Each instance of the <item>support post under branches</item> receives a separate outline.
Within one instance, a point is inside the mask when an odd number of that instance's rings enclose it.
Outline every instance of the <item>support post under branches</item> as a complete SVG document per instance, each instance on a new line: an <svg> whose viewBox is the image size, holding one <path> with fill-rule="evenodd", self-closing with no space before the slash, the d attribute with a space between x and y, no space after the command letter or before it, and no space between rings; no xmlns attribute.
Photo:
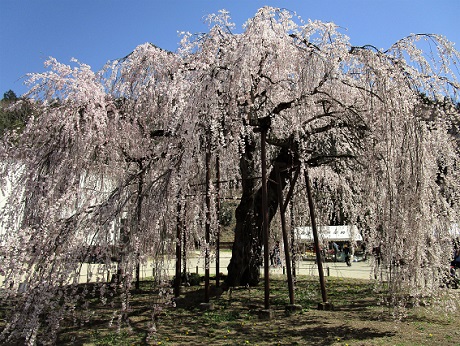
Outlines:
<svg viewBox="0 0 460 346"><path fill-rule="evenodd" d="M310 181L307 168L306 167L304 172L307 192L307 196L309 205L312 228L316 255L316 259L318 267L318 272L320 280L321 292L322 296L323 304L327 304L327 295L325 285L324 274L323 269L320 249L317 229L315 212L312 195Z"/></svg>
<svg viewBox="0 0 460 346"><path fill-rule="evenodd" d="M269 268L269 250L268 246L269 234L269 221L268 200L266 162L266 138L269 125L267 126L260 126L261 138L261 154L262 176L262 201L263 231L264 257L264 288L265 292L264 297L264 307L268 310L270 306L269 298L270 296Z"/></svg>
<svg viewBox="0 0 460 346"><path fill-rule="evenodd" d="M209 303L210 299L210 256L209 252L210 238L211 214L210 210L211 206L210 187L211 182L210 169L211 158L210 145L209 140L206 146L205 162L206 170L206 194L205 198L206 210L205 238L205 294L205 303Z"/></svg>
<svg viewBox="0 0 460 346"><path fill-rule="evenodd" d="M220 208L221 204L220 197L220 158L218 154L216 157L216 181L217 179L216 186L216 212L217 220L216 241L216 287L220 287Z"/></svg>
<svg viewBox="0 0 460 346"><path fill-rule="evenodd" d="M182 238L181 240L182 230L182 226L180 214L181 212L181 205L179 200L177 203L177 212L176 235L176 263L175 272L174 291L174 295L176 298L179 297L181 289L181 246Z"/></svg>
<svg viewBox="0 0 460 346"><path fill-rule="evenodd" d="M276 168L277 186L277 191L280 209L280 214L282 230L285 258L286 266L288 281L288 285L290 304L293 305L295 304L294 290L291 266L291 261L289 247L289 242L287 234L286 226L285 213L286 208L284 206L281 184L280 169L279 165L276 165L275 170Z"/></svg>

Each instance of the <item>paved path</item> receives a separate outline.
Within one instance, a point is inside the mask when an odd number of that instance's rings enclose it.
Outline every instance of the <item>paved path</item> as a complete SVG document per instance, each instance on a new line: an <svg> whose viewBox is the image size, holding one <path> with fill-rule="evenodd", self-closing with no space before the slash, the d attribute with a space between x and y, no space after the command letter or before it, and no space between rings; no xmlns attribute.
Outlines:
<svg viewBox="0 0 460 346"><path fill-rule="evenodd" d="M361 261L363 262L353 262L349 268L344 262L329 262L323 263L324 276L367 279L371 279L371 268L369 262ZM79 280L80 284L97 280L96 272L99 272L99 280L105 280L110 279L112 272L108 272L99 265L95 264L88 265L84 263L81 268ZM197 252L190 254L187 263L187 271L191 273L197 272L201 275L205 274L204 258ZM296 271L297 275L309 275L318 276L318 268L313 260L300 260L297 265ZM231 255L230 251L223 251L220 257L220 273L227 274L227 267L230 261ZM146 265L142 265L140 273L141 278L150 277L154 274L154 267L152 262L148 262ZM175 260L170 260L165 262L164 269L171 278L175 275ZM270 267L270 275L286 275L285 267ZM216 275L216 264L215 259L211 259L210 272L211 276ZM261 275L262 277L265 269L261 266ZM88 268L94 275L88 275ZM4 278L0 277L2 283Z"/></svg>
<svg viewBox="0 0 460 346"><path fill-rule="evenodd" d="M369 261L361 261L359 262L352 262L352 266L347 266L345 262L327 262L323 263L324 276L345 277L352 278L371 279L372 269ZM296 273L299 275L310 275L319 276L318 272L318 268L314 260L300 260L297 264ZM190 260L189 271L192 272L196 272L197 268L199 274L204 274L204 260L197 257ZM220 256L220 272L226 274L231 254L229 253L225 253ZM281 275L286 273L285 267L283 265L280 267L270 267L270 274L276 274ZM211 262L210 270L211 276L216 273L215 265L216 265L215 261ZM261 273L263 276L263 267L261 267Z"/></svg>
<svg viewBox="0 0 460 346"><path fill-rule="evenodd" d="M343 262L329 262L323 263L323 270L325 276L341 277L353 278L366 279L371 279L371 267L369 262L353 262L352 266L348 266ZM318 267L314 261L299 261L296 270L297 275L308 275L319 276ZM279 274L284 274L285 272L284 268L271 268L271 272Z"/></svg>

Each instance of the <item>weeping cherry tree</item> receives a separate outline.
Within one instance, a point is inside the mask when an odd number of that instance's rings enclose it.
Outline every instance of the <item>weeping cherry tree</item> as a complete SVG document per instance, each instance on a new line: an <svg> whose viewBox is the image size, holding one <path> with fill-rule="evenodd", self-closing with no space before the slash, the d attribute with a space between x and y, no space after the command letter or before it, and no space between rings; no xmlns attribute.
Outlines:
<svg viewBox="0 0 460 346"><path fill-rule="evenodd" d="M458 218L458 72L459 52L441 35L426 34L408 35L384 51L373 46L354 47L334 23L304 21L291 12L265 6L247 21L242 32L237 34L226 10L209 17L210 31L199 35L184 34L179 51L170 53L148 43L139 46L125 58L109 62L101 71L93 72L89 66L74 60L69 66L49 58L47 72L30 75L28 97L34 105L27 126L20 132L9 132L2 141L2 186L10 192L2 211L1 268L4 273L3 302L12 304L2 336L3 340L22 339L33 345L37 340L54 341L63 321L89 322L92 314L85 298L89 293L99 296L102 303L118 308L112 322L129 323L130 290L138 265L153 258L158 286L168 294L167 260L175 252L177 220L181 219L188 239L196 239L206 251L210 248L202 232L207 221L215 231L218 221L213 204L207 211L205 198L216 193L214 185L203 193L207 154L221 158L221 180L233 181L241 190L241 201L236 211L235 239L226 284L230 286L259 284L262 244L260 135L253 130L263 122L267 127L269 220L278 210L274 167L281 164L288 168L281 173L282 189L291 184L292 171L299 166L308 170L313 183L320 223L343 222L359 224L369 248L380 247L384 265L375 268L376 277L388 279L390 292L395 298L402 292L415 296L438 296L450 250L449 228ZM299 225L309 223L304 189L298 182L293 199L293 221ZM79 278L86 257L95 257L98 263L87 267L95 286L80 287ZM231 186L222 184L222 196ZM27 282L25 295L18 287ZM152 305L152 317L160 306ZM114 291L122 298L114 299Z"/></svg>

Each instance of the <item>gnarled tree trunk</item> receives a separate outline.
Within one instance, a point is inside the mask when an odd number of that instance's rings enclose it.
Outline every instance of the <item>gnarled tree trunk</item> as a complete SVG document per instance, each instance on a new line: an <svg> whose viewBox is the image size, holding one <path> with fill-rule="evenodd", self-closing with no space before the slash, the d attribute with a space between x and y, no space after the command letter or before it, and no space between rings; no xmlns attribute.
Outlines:
<svg viewBox="0 0 460 346"><path fill-rule="evenodd" d="M243 181L242 184L242 196L241 201L236 210L236 218L235 237L232 250L232 256L228 268L228 276L226 282L227 286L234 286L247 285L254 286L258 284L260 280L260 268L263 263L262 250L263 239L262 228L263 217L261 208L262 204L262 188L256 189L257 181L255 177L254 165L255 143L246 138L246 150L244 155L240 161L240 167ZM272 220L278 208L277 190L276 183L276 170L272 168L269 175L267 185L268 195L269 223ZM289 164L294 160L288 146L283 146L270 167L274 167L274 162ZM288 177L292 168L281 172L282 190L286 186Z"/></svg>

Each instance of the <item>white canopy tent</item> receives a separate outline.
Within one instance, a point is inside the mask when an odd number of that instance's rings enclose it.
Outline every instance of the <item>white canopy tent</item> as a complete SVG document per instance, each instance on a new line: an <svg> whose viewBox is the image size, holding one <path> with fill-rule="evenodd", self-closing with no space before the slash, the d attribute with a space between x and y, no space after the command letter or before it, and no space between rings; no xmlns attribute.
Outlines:
<svg viewBox="0 0 460 346"><path fill-rule="evenodd" d="M354 225L344 225L340 226L318 226L318 237L320 242L345 241L349 241L353 242L358 241L362 241L363 239L356 226ZM312 227L297 227L295 230L296 235L300 241L307 242L314 242Z"/></svg>

